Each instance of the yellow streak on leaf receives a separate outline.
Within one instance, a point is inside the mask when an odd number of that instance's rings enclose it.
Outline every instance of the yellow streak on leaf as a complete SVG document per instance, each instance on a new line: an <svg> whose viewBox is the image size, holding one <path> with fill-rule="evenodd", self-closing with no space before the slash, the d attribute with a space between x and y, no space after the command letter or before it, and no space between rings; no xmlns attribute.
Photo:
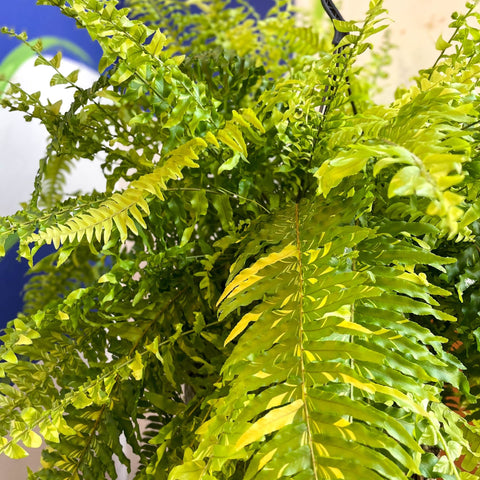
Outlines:
<svg viewBox="0 0 480 480"><path fill-rule="evenodd" d="M288 392L285 392L280 394L275 396L276 397L271 398L267 405L266 410L269 410L280 405L281 405L285 398L288 394Z"/></svg>
<svg viewBox="0 0 480 480"><path fill-rule="evenodd" d="M266 267L270 266L289 257L296 257L296 247L290 243L279 252L274 252L256 261L252 266L241 271L227 286L217 303L218 305L226 298L232 295L236 295L264 277L255 275L261 270Z"/></svg>
<svg viewBox="0 0 480 480"><path fill-rule="evenodd" d="M280 429L292 423L295 416L298 411L303 405L303 401L299 399L289 404L270 411L263 417L249 427L238 440L235 446L236 449L240 449L252 443L261 439L262 437Z"/></svg>
<svg viewBox="0 0 480 480"><path fill-rule="evenodd" d="M332 242L327 242L324 246L324 250L322 254L322 257L325 257L329 252L331 248L332 244Z"/></svg>
<svg viewBox="0 0 480 480"><path fill-rule="evenodd" d="M328 295L324 296L326 297L323 297L319 304L318 303L317 309L319 309L326 305L328 299Z"/></svg>
<svg viewBox="0 0 480 480"><path fill-rule="evenodd" d="M261 458L259 462L257 471L260 471L275 455L278 449L276 448L269 452Z"/></svg>
<svg viewBox="0 0 480 480"><path fill-rule="evenodd" d="M250 312L243 316L242 318L236 325L225 340L224 345L225 346L245 330L250 322L256 322L261 315L261 313L255 314Z"/></svg>
<svg viewBox="0 0 480 480"><path fill-rule="evenodd" d="M352 385L362 390L372 394L376 392L376 385L368 383L364 383L348 375L344 374L340 374L341 379L342 378L344 382Z"/></svg>
<svg viewBox="0 0 480 480"><path fill-rule="evenodd" d="M327 274L333 271L334 269L333 267L329 266L327 267L318 274L321 275Z"/></svg>
<svg viewBox="0 0 480 480"><path fill-rule="evenodd" d="M337 327L346 328L351 330L355 330L367 334L372 333L370 330L360 325L353 322L346 321L344 320L337 325Z"/></svg>
<svg viewBox="0 0 480 480"><path fill-rule="evenodd" d="M334 476L333 478L338 479L343 479L345 478L343 474L340 469L339 469L335 467L329 467L329 469Z"/></svg>
<svg viewBox="0 0 480 480"><path fill-rule="evenodd" d="M279 318L272 323L270 328L272 328L272 329L276 327L283 319L283 317L282 317L280 318Z"/></svg>
<svg viewBox="0 0 480 480"><path fill-rule="evenodd" d="M304 351L305 356L307 360L312 362L316 360L316 358L314 354L312 352L308 351Z"/></svg>
<svg viewBox="0 0 480 480"><path fill-rule="evenodd" d="M326 448L323 444L315 443L315 447L317 451L317 453L321 456L329 456L328 450Z"/></svg>
<svg viewBox="0 0 480 480"><path fill-rule="evenodd" d="M338 420L333 424L336 426L340 428L343 428L350 425L350 423L347 419L343 418L342 418Z"/></svg>
<svg viewBox="0 0 480 480"><path fill-rule="evenodd" d="M308 263L309 264L314 263L317 258L320 252L319 248L314 250L311 250L306 253L308 253L310 257Z"/></svg>
<svg viewBox="0 0 480 480"><path fill-rule="evenodd" d="M291 295L287 295L280 306L280 308L282 308L289 302L293 295L294 294L289 294Z"/></svg>
<svg viewBox="0 0 480 480"><path fill-rule="evenodd" d="M394 388L378 384L360 382L356 379L346 374L341 374L340 376L345 383L349 383L358 388L369 393L381 393L390 397L397 403L407 405L411 410L420 415L426 417L429 415L422 406L400 391Z"/></svg>

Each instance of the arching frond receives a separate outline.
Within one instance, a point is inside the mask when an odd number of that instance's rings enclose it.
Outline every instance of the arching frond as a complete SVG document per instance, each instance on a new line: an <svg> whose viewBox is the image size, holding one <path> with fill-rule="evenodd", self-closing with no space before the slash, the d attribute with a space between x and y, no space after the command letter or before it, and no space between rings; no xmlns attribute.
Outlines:
<svg viewBox="0 0 480 480"><path fill-rule="evenodd" d="M300 23L291 0L278 0L264 19L244 0L127 0L121 9L117 0L38 0L55 7L87 31L103 50L98 79L88 89L76 86L76 72L66 76L59 71L60 55L46 59L37 43L39 68L53 69L52 83L72 87L75 96L67 110L13 84L0 103L42 123L49 135L47 151L40 164L30 204L16 214L0 219L0 256L18 240L18 255L29 259L31 277L25 290L25 308L6 327L0 343L0 452L15 459L44 444L42 469L29 474L30 480L94 480L117 477L119 464L129 468L131 457L138 456L138 471L128 473L137 480L349 480L478 479L479 331L480 172L478 0L468 1L467 13L453 15L451 39L438 39L439 58L432 68L420 72L413 86L398 91L392 105L376 105L365 82L377 82L380 59L360 71L356 59L371 47L371 36L385 28L383 1L372 0L364 21L335 23L345 34L338 48L331 44L331 30ZM66 168L80 157L100 163L106 185L105 193L75 194L64 200L58 188ZM58 249L40 262L34 254L47 242ZM27 44L27 36L6 28L1 31Z"/></svg>
<svg viewBox="0 0 480 480"><path fill-rule="evenodd" d="M412 99L399 107L394 115L382 119L373 116L362 125L362 120L358 124L356 130L351 132L351 143L334 158L323 163L315 174L319 183L318 192L326 195L345 178L363 171L367 168L367 164L372 160L374 177L382 177L381 173L395 167L394 173L388 181L388 197L416 195L428 199L424 213L440 218L443 228L450 235L456 235L464 212L461 208L464 198L457 190L464 180L463 166L470 156L469 143L465 138L470 134L461 127L473 120L472 114L474 110L471 105L458 102L458 97L464 93L451 88L437 87L419 93ZM455 138L450 137L452 131L456 131ZM375 107L372 113L380 113ZM334 134L334 140L340 140L338 136ZM405 129L405 124L409 124L409 128ZM416 132L413 138L410 132Z"/></svg>
<svg viewBox="0 0 480 480"><path fill-rule="evenodd" d="M182 178L181 170L185 167L198 167L194 160L199 159L195 150L204 149L208 145L202 138L196 138L168 153L164 164L159 167L153 172L145 175L136 180L123 192L114 194L97 208L92 208L83 213L77 215L63 225L49 228L43 232L35 233L28 238L26 242L53 243L57 249L61 243L79 241L85 236L89 243L95 237L100 242L108 243L114 224L118 230L122 241L126 240L129 230L138 235L138 230L135 220L141 227L147 228L142 216L149 214L148 204L145 197L150 194L163 200L163 192L166 188L166 181L174 179L178 180Z"/></svg>
<svg viewBox="0 0 480 480"><path fill-rule="evenodd" d="M173 471L169 480L182 479L188 470L194 478L210 478L226 471L229 460L242 459L249 462L244 479L261 479L299 476L303 478L408 478L409 474L423 472L423 451L419 445L429 441L421 435L425 429L435 432L435 445L447 452L449 474L458 476L454 462L466 442L459 433L443 430L433 416L440 402L440 385L444 380L463 389L466 382L453 358L441 353L441 339L409 320L407 315L431 316L446 321L455 320L438 309L434 296L448 294L442 289L430 284L416 268L424 264L436 264L439 268L453 260L439 257L407 242L350 222L356 205L352 202L340 205L319 202L299 205L268 221L270 236L265 253L233 276L219 300L220 320L239 311L244 312L225 342L238 342L221 370L228 395L214 402L214 416L197 432L200 444L191 461ZM451 449L446 445L459 445Z"/></svg>

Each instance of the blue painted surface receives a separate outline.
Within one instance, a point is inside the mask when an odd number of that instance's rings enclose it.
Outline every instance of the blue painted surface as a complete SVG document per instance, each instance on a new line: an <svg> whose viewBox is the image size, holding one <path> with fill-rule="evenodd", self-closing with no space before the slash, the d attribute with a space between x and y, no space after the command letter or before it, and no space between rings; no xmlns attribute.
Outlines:
<svg viewBox="0 0 480 480"><path fill-rule="evenodd" d="M30 39L34 39L46 35L52 35L56 37L68 39L84 50L88 52L92 58L98 62L102 52L98 43L92 41L85 30L77 28L74 20L60 14L58 8L50 6L37 6L34 0L17 0L13 1L3 1L0 7L0 25L12 28L18 33L25 31ZM9 52L18 46L18 41L5 35L0 35L0 60L4 58Z"/></svg>
<svg viewBox="0 0 480 480"><path fill-rule="evenodd" d="M18 263L15 259L16 255L15 248L12 248L0 263L0 300L2 307L0 314L0 327L3 329L7 321L13 319L22 306L22 290L27 269L27 262Z"/></svg>
<svg viewBox="0 0 480 480"><path fill-rule="evenodd" d="M101 50L98 44L92 41L85 30L77 28L73 20L60 14L56 7L44 6L37 6L34 0L16 0L14 1L3 1L1 6L0 25L15 29L17 33L26 31L31 39L37 38L42 36L51 35L71 41L88 53L96 63L101 57ZM0 304L2 308L0 312L0 329L4 328L7 322L13 319L22 308L22 291L28 267L26 261L17 262L16 257L16 249L12 248L0 262ZM0 35L0 61L17 46L19 42L4 35ZM261 15L265 15L274 4L275 0L250 0ZM64 56L69 56L67 51Z"/></svg>
<svg viewBox="0 0 480 480"><path fill-rule="evenodd" d="M18 312L22 310L23 303L22 299L23 289L27 277L28 267L28 262L24 259L17 261L17 251L18 245L15 245L8 251L6 255L0 262L0 300L2 307L0 311L0 329L5 327L6 323L15 318ZM54 251L53 246L43 246L35 256L35 261L38 261Z"/></svg>

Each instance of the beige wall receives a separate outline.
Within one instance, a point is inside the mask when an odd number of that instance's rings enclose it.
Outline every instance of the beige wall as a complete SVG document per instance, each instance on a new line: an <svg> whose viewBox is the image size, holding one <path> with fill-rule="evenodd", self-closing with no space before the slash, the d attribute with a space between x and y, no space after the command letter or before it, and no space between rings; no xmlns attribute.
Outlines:
<svg viewBox="0 0 480 480"><path fill-rule="evenodd" d="M445 39L448 39L449 33L448 25L451 20L451 13L456 10L462 12L465 8L465 0L384 0L384 6L389 12L391 40L398 47L392 54L392 63L389 69L390 78L385 84L385 94L378 100L383 101L391 101L396 86L407 83L411 77L421 69L431 67L439 52L435 50L435 43L439 35L443 34ZM339 0L335 2L346 20L361 20L368 8L369 0ZM307 9L315 4L320 3L320 0L297 0L300 6Z"/></svg>
<svg viewBox="0 0 480 480"><path fill-rule="evenodd" d="M447 40L451 34L448 26L451 21L451 13L456 10L463 11L465 7L465 0L385 0L384 4L389 12L389 17L392 22L389 28L391 32L391 41L399 47L392 53L392 63L389 70L391 75L390 81L386 83L386 93L392 96L396 86L407 83L411 77L417 73L419 69L431 67L439 53L435 48L435 42L441 33ZM344 0L342 11L345 19L361 19L368 6L368 0Z"/></svg>

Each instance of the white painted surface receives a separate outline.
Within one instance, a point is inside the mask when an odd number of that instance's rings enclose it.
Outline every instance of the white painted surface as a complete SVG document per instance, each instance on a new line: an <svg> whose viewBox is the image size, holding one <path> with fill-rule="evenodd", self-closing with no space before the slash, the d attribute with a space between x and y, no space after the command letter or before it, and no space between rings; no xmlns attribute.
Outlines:
<svg viewBox="0 0 480 480"><path fill-rule="evenodd" d="M384 6L389 11L391 40L397 47L392 53L392 63L389 68L390 77L385 83L385 95L380 100L387 101L393 98L393 94L397 86L408 84L413 76L421 69L429 68L433 65L439 53L435 48L435 42L441 33L446 40L452 33L448 26L451 21L451 13L456 10L461 12L465 10L465 0L384 0ZM362 19L369 3L367 0L344 0L343 12L346 19Z"/></svg>
<svg viewBox="0 0 480 480"><path fill-rule="evenodd" d="M47 138L46 129L37 121L26 123L21 112L10 112L0 108L0 215L9 215L15 213L20 207L20 203L29 201L40 158L44 155ZM11 81L21 84L23 89L30 93L42 91L42 102L48 99L53 102L63 99L62 111L66 111L73 98L73 90L58 86L50 87L50 79L54 72L51 68L44 66L34 67L34 58L24 64L15 74ZM77 190L88 192L94 189L101 191L105 190L105 181L101 174L99 163L81 159L68 177L64 192L72 192ZM96 72L65 57L62 61L62 72L68 74L79 67L80 71L78 85L82 87L88 87L97 77Z"/></svg>

